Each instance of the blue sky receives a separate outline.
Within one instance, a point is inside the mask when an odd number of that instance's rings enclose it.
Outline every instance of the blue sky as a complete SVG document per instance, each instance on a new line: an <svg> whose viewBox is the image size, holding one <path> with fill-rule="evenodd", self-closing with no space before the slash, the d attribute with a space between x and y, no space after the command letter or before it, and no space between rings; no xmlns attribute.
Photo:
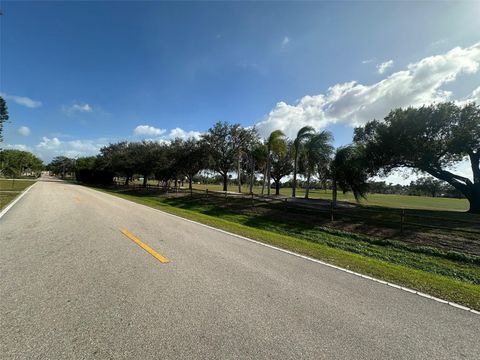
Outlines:
<svg viewBox="0 0 480 360"><path fill-rule="evenodd" d="M5 127L3 147L30 149L48 162L55 155L79 156L93 154L103 145L117 140L166 139L176 136L197 135L219 120L257 126L263 135L278 127L292 136L299 127L308 124L333 131L336 145L350 143L353 127L375 117L383 118L390 108L446 100L480 100L480 3L391 2L278 2L251 3L227 2L17 2L1 1L1 74L0 91L7 100L12 122Z"/></svg>

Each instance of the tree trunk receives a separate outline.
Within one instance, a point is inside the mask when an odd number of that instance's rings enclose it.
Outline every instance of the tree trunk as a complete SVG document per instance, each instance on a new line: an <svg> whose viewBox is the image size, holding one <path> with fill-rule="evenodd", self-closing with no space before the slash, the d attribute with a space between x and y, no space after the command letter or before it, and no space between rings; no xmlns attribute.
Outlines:
<svg viewBox="0 0 480 360"><path fill-rule="evenodd" d="M237 164L238 184L238 192L240 193L242 192L241 187L241 159L239 155L238 159Z"/></svg>
<svg viewBox="0 0 480 360"><path fill-rule="evenodd" d="M296 187L297 169L297 165L298 161L297 156L297 149L295 149L294 160L294 169L293 174L292 191L292 197L296 197Z"/></svg>
<svg viewBox="0 0 480 360"><path fill-rule="evenodd" d="M223 191L227 191L228 181L228 175L227 173L221 176L223 176Z"/></svg>
<svg viewBox="0 0 480 360"><path fill-rule="evenodd" d="M337 203L337 184L336 180L333 180L332 187L332 202L334 207L336 207Z"/></svg>
<svg viewBox="0 0 480 360"><path fill-rule="evenodd" d="M143 186L145 189L147 186L148 175L146 174L144 174L143 183L142 187Z"/></svg>
<svg viewBox="0 0 480 360"><path fill-rule="evenodd" d="M129 184L129 183L130 178L127 174L125 182L125 186L128 186Z"/></svg>
<svg viewBox="0 0 480 360"><path fill-rule="evenodd" d="M309 197L310 183L311 173L309 172L308 171L307 180L305 195L305 199L308 199Z"/></svg>
<svg viewBox="0 0 480 360"><path fill-rule="evenodd" d="M193 191L192 182L193 176L190 176L188 177L189 185L190 196L193 196Z"/></svg>
<svg viewBox="0 0 480 360"><path fill-rule="evenodd" d="M267 195L270 195L271 189L271 185L270 187L271 181L271 171L270 166L271 168L270 159L270 154L268 154L267 161Z"/></svg>
<svg viewBox="0 0 480 360"><path fill-rule="evenodd" d="M255 177L255 161L252 155L251 162L251 173L250 190L250 194L253 194L253 189Z"/></svg>
<svg viewBox="0 0 480 360"><path fill-rule="evenodd" d="M471 165L473 176L474 184L479 184L480 182L480 150L477 150L477 153L471 152L469 154Z"/></svg>
<svg viewBox="0 0 480 360"><path fill-rule="evenodd" d="M280 186L280 181L275 181L276 191L276 195L281 195L279 194Z"/></svg>
<svg viewBox="0 0 480 360"><path fill-rule="evenodd" d="M478 214L480 214L480 183L476 183L469 186L467 186L467 188L464 194L469 202L470 207L469 208L469 213Z"/></svg>
<svg viewBox="0 0 480 360"><path fill-rule="evenodd" d="M477 160L474 153L474 157L471 156L472 168L474 172L474 181L473 183L467 178L457 175L456 175L444 170L438 170L430 168L420 169L439 179L447 182L463 194L468 200L470 205L469 212L476 214L480 214L480 182L478 182L477 172L476 168L478 167Z"/></svg>
<svg viewBox="0 0 480 360"><path fill-rule="evenodd" d="M262 183L262 189L261 193L263 196L265 187L266 183L267 173L267 168L265 165L264 175Z"/></svg>

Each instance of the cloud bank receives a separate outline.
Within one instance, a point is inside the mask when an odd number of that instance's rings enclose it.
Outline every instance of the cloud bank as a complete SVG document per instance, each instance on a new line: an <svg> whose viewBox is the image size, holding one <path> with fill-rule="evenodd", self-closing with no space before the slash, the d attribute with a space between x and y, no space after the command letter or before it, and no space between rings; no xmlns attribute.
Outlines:
<svg viewBox="0 0 480 360"><path fill-rule="evenodd" d="M48 138L50 137L42 137L42 139L35 147L35 152L47 163L51 161L56 156L65 156L73 158L87 156L97 155L102 147L108 145L108 139L82 140L63 141L56 137Z"/></svg>
<svg viewBox="0 0 480 360"><path fill-rule="evenodd" d="M403 70L393 73L381 81L368 85L361 84L355 81L333 85L323 94L303 96L297 103L292 105L285 102L280 102L256 125L262 136L268 135L271 131L279 129L285 132L287 136L294 137L297 130L303 126L310 125L317 129L321 129L335 123L340 123L357 126L375 118L379 119L385 117L391 109L398 107L417 106L443 101L452 100L452 93L444 89L443 86L456 80L460 75L477 73L480 67L480 42L470 47L457 47L443 54L427 57L415 63L410 64ZM480 96L480 88L477 88L468 99L477 100Z"/></svg>
<svg viewBox="0 0 480 360"><path fill-rule="evenodd" d="M176 138L187 139L192 137L198 139L200 138L201 132L197 131L186 131L179 127L171 129L167 135L167 130L148 125L140 125L135 128L133 132L134 136L138 137L144 140L153 141L158 141L163 142L172 140Z"/></svg>

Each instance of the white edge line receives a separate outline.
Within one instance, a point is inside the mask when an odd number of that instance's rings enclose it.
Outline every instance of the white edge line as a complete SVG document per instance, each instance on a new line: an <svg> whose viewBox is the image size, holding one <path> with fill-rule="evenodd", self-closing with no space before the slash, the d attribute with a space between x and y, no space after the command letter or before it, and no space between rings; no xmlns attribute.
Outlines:
<svg viewBox="0 0 480 360"><path fill-rule="evenodd" d="M3 209L0 213L0 220L19 200L38 182L36 181L31 185L29 186L19 195Z"/></svg>
<svg viewBox="0 0 480 360"><path fill-rule="evenodd" d="M195 224L238 238L266 247L285 253L310 261L347 273L391 287L407 292L415 294L421 297L425 298L460 309L470 312L477 315L480 315L480 311L452 302L429 295L410 288L405 287L359 273L334 265L303 255L284 249L239 235L217 228L192 220L176 215L142 204L120 197L111 194L87 187L87 189L95 190L101 193L116 197L122 200L149 208L149 209L157 211L169 216Z"/></svg>

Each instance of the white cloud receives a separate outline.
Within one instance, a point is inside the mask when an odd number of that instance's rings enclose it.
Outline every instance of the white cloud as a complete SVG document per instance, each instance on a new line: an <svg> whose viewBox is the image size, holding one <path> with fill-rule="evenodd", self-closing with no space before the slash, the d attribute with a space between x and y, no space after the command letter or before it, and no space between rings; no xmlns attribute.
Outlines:
<svg viewBox="0 0 480 360"><path fill-rule="evenodd" d="M186 131L182 129L177 127L178 128L171 129L168 135L168 138L171 139L179 138L183 139L194 138L199 139L202 133L197 131Z"/></svg>
<svg viewBox="0 0 480 360"><path fill-rule="evenodd" d="M281 44L282 48L286 47L290 42L290 38L287 36L286 35L283 39Z"/></svg>
<svg viewBox="0 0 480 360"><path fill-rule="evenodd" d="M74 111L83 112L92 112L93 110L91 106L89 104L85 103L86 104L75 104L72 106L72 110Z"/></svg>
<svg viewBox="0 0 480 360"><path fill-rule="evenodd" d="M22 126L17 129L19 130L17 130L20 135L25 136L29 136L31 134L31 130L26 126Z"/></svg>
<svg viewBox="0 0 480 360"><path fill-rule="evenodd" d="M374 58L370 59L367 59L362 61L362 64L367 64L372 62L376 59Z"/></svg>
<svg viewBox="0 0 480 360"><path fill-rule="evenodd" d="M56 137L50 138L46 137L42 137L42 141L37 145L37 148L41 149L45 149L50 150L59 148L60 144L61 146L61 141Z"/></svg>
<svg viewBox="0 0 480 360"><path fill-rule="evenodd" d="M134 135L147 135L150 137L143 139L149 141L154 141L162 143L167 142L176 138L187 139L192 137L198 139L202 133L197 131L186 131L179 127L171 129L167 134L167 129L162 129L156 128L152 126L146 125L139 125L134 130Z"/></svg>
<svg viewBox="0 0 480 360"><path fill-rule="evenodd" d="M146 125L138 125L134 130L134 135L142 135L155 136L159 136L165 133L167 131L164 129L156 128L152 126Z"/></svg>
<svg viewBox="0 0 480 360"><path fill-rule="evenodd" d="M85 156L93 156L99 153L100 148L108 144L108 139L103 139L103 138L91 140L92 139L80 139L68 141L63 141L56 137L51 138L47 137L42 137L42 141L37 144L34 151L47 163L56 156L65 156L73 158Z"/></svg>
<svg viewBox="0 0 480 360"><path fill-rule="evenodd" d="M383 74L385 73L387 69L391 68L394 64L394 62L393 60L389 60L380 64L376 65L377 71L379 74Z"/></svg>
<svg viewBox="0 0 480 360"><path fill-rule="evenodd" d="M62 111L68 115L72 115L76 113L90 113L94 111L93 107L87 103L83 103L75 102L74 104L70 105L63 105L62 107Z"/></svg>
<svg viewBox="0 0 480 360"><path fill-rule="evenodd" d="M42 102L26 97L11 95L9 95L5 93L0 93L0 96L7 100L10 100L20 105L30 108L36 108L41 106Z"/></svg>
<svg viewBox="0 0 480 360"><path fill-rule="evenodd" d="M7 144L3 146L6 149L12 149L26 151L30 151L31 153L31 148L26 145L22 144Z"/></svg>
<svg viewBox="0 0 480 360"><path fill-rule="evenodd" d="M427 57L415 63L408 65L406 69L394 73L376 83L369 85L364 85L354 81L335 85L329 88L326 93L312 96L308 95L299 100L296 104L290 105L284 102L279 102L268 114L265 118L256 125L263 137L278 128L283 131L292 138L300 127L310 125L317 129L323 128L333 123L344 123L353 126L357 126L375 118L380 119L386 116L390 110L397 107L418 106L442 101L451 100L452 93L441 88L446 84L455 81L459 75L477 73L480 67L480 42L470 47L463 48L457 47L441 55ZM480 90L471 95L477 97Z"/></svg>

